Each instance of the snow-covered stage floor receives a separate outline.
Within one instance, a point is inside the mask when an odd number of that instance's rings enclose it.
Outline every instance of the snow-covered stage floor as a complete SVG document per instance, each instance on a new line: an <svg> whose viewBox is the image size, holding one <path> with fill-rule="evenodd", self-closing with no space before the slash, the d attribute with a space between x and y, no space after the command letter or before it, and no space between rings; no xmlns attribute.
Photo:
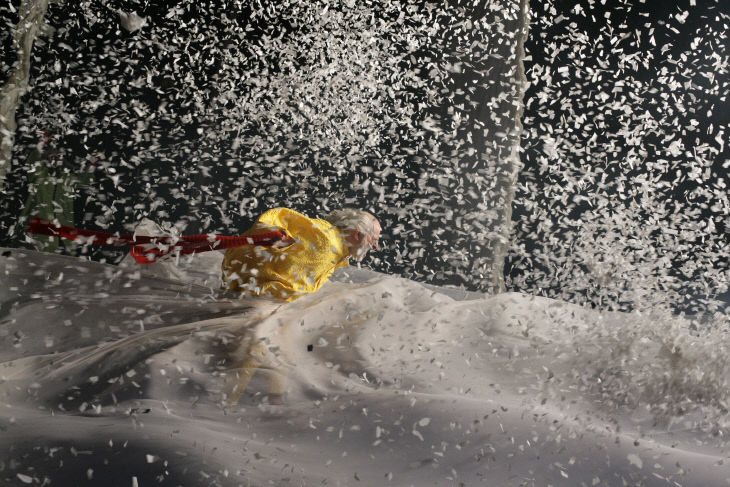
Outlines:
<svg viewBox="0 0 730 487"><path fill-rule="evenodd" d="M686 330L686 323L668 318L602 313L555 301L512 293L490 297L434 287L355 268L343 269L320 292L283 305L263 300L243 300L217 291L217 254L196 256L174 276L163 268L120 267L15 249L2 249L0 268L0 473L1 485L120 485L364 486L669 485L706 486L730 485L730 464L726 434L728 383L727 335L721 330L700 339ZM232 389L250 343L264 343L267 357L236 406L222 406L221 397ZM271 377L286 378L287 394L284 406L267 405L266 396Z"/></svg>

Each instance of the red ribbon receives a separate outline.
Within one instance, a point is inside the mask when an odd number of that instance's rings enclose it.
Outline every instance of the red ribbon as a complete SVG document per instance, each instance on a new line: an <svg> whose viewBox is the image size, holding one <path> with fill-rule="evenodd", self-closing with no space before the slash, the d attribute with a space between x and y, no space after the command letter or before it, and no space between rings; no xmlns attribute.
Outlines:
<svg viewBox="0 0 730 487"><path fill-rule="evenodd" d="M53 236L67 239L86 244L121 246L132 245L130 253L139 264L148 264L156 262L158 258L172 253L189 254L215 250L219 250L246 245L253 245L270 246L285 237L284 233L278 231L246 236L237 237L214 235L200 235L182 236L178 238L166 236L146 236L126 234L117 234L81 229L63 225L57 225L50 221L36 217L28 225L27 232L32 234ZM147 248L140 244L155 244L163 248Z"/></svg>

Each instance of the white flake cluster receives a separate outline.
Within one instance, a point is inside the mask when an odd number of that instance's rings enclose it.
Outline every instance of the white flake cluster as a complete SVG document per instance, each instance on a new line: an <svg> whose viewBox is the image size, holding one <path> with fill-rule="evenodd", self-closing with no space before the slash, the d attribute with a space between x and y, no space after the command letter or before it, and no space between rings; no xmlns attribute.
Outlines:
<svg viewBox="0 0 730 487"><path fill-rule="evenodd" d="M57 27L52 38L40 43L38 60L53 58L53 62L34 64L33 89L22 108L17 159L47 130L58 153L56 177L91 173L79 193L91 222L100 227L132 226L145 217L182 229L236 233L267 207L285 205L314 214L342 205L367 206L383 220L388 248L372 261L376 268L408 276L490 290L495 248L507 239L511 192L517 191L509 287L612 309L635 310L690 304L692 313L723 311L713 299L728 288L728 122L723 110L728 84L727 15L719 5L667 13L646 11L625 1L610 9L601 1L566 9L548 0L534 10L528 60L530 81L522 141L524 166L515 188L507 154L516 135L520 85L515 75L520 5L443 6L412 1L323 1L262 4L231 2L225 11L187 1L165 12L125 13L88 0L72 11L54 3L47 22ZM18 169L31 192L37 187L33 178L39 163Z"/></svg>
<svg viewBox="0 0 730 487"><path fill-rule="evenodd" d="M613 309L642 311L666 307L696 314L723 312L724 303L713 300L727 290L730 222L727 92L730 83L727 33L730 16L721 3L707 4L700 11L674 6L653 11L632 2L619 2L608 11L603 2L589 2L589 9L577 4L571 12L559 11L557 2L547 1L534 8L530 47L535 51L528 75L532 87L528 94L523 143L525 163L516 200L519 215L513 249L513 288Z"/></svg>
<svg viewBox="0 0 730 487"><path fill-rule="evenodd" d="M132 226L144 217L188 227L188 232L238 233L267 208L285 205L313 215L344 205L368 208L382 218L390 246L375 265L386 271L491 289L494 242L506 242L510 178L516 173L511 155L518 145L517 116L522 84L516 75L517 46L520 35L520 2L445 5L410 1L322 1L228 2L223 10L198 2L183 2L165 12L149 10L122 14L92 0L73 7L54 5L47 20L58 28L54 37L38 48L41 61L33 67L34 90L23 106L23 138L15 153L20 159L43 131L49 132L64 164L59 173L93 173L93 181L79 191L91 223L100 227ZM20 174L32 182L33 168L19 169Z"/></svg>

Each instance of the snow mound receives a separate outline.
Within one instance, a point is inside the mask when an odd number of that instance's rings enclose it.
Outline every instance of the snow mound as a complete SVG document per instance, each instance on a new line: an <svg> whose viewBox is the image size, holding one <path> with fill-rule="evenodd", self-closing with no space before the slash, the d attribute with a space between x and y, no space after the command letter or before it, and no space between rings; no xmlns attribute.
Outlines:
<svg viewBox="0 0 730 487"><path fill-rule="evenodd" d="M0 473L4 485L77 485L107 482L111 485L499 485L724 485L730 481L724 440L729 368L722 332L710 339L696 337L676 318L603 313L552 300L512 293L490 296L434 287L353 267L342 269L319 292L290 303L241 298L220 290L216 278L221 254L213 252L150 268L109 265L15 249L2 249L0 293L0 427L2 431ZM269 405L267 395L273 385L285 386L285 405ZM251 350L261 365L251 377Z"/></svg>

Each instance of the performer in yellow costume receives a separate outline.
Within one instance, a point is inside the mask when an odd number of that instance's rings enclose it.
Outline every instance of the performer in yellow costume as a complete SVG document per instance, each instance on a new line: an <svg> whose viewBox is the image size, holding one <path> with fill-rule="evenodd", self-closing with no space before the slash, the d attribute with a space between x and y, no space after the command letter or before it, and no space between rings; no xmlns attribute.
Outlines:
<svg viewBox="0 0 730 487"><path fill-rule="evenodd" d="M261 215L254 226L241 236L246 236L278 230L285 232L289 238L272 247L248 245L230 249L226 252L222 265L224 277L229 290L248 292L256 295L272 297L287 301L292 301L305 294L317 291L337 268L348 265L349 250L342 231L332 224L322 219L312 219L288 208L277 208L268 211Z"/></svg>
<svg viewBox="0 0 730 487"><path fill-rule="evenodd" d="M306 294L317 292L337 268L349 265L348 259L353 258L360 262L371 248L377 249L381 230L380 224L374 216L366 212L350 208L334 211L323 219L310 218L289 208L276 208L263 213L254 225L241 236L252 235L274 231L282 231L287 237L272 247L265 247L250 245L232 248L226 251L222 265L223 276L227 289L231 290L290 302ZM265 365L271 374L268 399L270 404L280 404L286 388L286 375L276 357L270 357L263 339L249 345L241 369L232 380L228 380L224 400L227 405L236 405L258 367ZM284 324L280 331L280 338L285 349L289 341L288 324Z"/></svg>

